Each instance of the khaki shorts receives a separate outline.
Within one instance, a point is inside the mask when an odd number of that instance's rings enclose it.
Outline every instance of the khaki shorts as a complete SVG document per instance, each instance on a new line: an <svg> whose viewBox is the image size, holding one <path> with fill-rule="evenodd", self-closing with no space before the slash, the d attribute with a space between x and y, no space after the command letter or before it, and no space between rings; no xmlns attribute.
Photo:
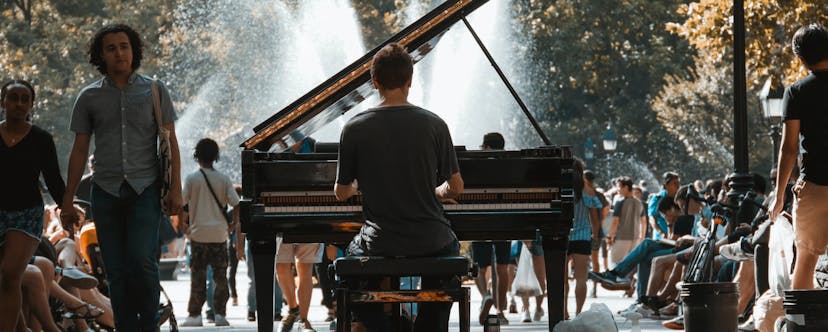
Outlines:
<svg viewBox="0 0 828 332"><path fill-rule="evenodd" d="M636 244L634 240L616 240L613 244L609 249L609 268L612 269L619 263L635 248Z"/></svg>
<svg viewBox="0 0 828 332"><path fill-rule="evenodd" d="M279 248L276 259L276 263L309 263L313 264L317 263L321 263L322 253L322 246L318 243L282 243Z"/></svg>
<svg viewBox="0 0 828 332"><path fill-rule="evenodd" d="M816 255L823 255L828 247L828 203L828 186L823 186L802 180L799 180L793 188L794 197L795 197L793 209L795 243L797 250L804 252L809 252Z"/></svg>

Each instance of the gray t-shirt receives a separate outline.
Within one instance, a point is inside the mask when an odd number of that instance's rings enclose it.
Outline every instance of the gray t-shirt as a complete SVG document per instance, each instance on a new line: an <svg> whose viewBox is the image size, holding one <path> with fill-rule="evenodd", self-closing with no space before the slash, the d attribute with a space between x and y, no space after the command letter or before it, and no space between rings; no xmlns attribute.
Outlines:
<svg viewBox="0 0 828 332"><path fill-rule="evenodd" d="M69 128L76 133L93 135L95 148L94 182L109 194L118 197L121 184L125 181L139 194L156 180L160 174L157 152L157 138L158 132L154 115L151 88L152 79L145 76L133 73L129 78L127 86L123 89L118 89L108 77L104 77L81 90L73 109ZM168 92L163 83L158 82L163 124L172 123L176 118Z"/></svg>
<svg viewBox="0 0 828 332"><path fill-rule="evenodd" d="M399 106L370 109L355 116L347 123L341 134L338 165L337 184L349 186L356 178L363 197L363 213L367 221L353 241L369 255L390 256L408 256L427 255L443 248L457 239L444 215L442 206L434 193L434 188L460 170L449 131L445 122L433 113L415 106Z"/></svg>
<svg viewBox="0 0 828 332"><path fill-rule="evenodd" d="M643 208L642 204L636 197L629 197L617 200L613 209L613 217L619 217L619 223L615 235L615 240L634 240L637 232L637 228L640 224Z"/></svg>

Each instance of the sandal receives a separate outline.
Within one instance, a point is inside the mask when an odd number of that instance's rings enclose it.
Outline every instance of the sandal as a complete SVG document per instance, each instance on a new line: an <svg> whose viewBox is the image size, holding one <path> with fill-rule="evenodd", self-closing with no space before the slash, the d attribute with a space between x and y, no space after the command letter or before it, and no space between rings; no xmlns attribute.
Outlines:
<svg viewBox="0 0 828 332"><path fill-rule="evenodd" d="M67 319L94 319L103 315L105 311L88 303L84 302L82 304L76 307L65 307L67 311L63 316Z"/></svg>

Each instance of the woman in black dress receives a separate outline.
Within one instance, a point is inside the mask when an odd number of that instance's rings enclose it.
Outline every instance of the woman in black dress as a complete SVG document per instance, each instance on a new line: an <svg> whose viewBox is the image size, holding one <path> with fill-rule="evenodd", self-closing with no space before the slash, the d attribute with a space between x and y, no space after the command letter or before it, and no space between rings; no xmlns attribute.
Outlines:
<svg viewBox="0 0 828 332"><path fill-rule="evenodd" d="M44 208L39 185L39 175L43 175L51 196L57 202L61 202L66 187L60 175L54 142L50 134L37 126L32 125L30 121L36 91L31 84L22 80L11 80L0 87L0 105L5 113L5 120L0 123L0 135L2 139L0 146L0 323L0 332L11 331L16 328L22 302L21 288L22 276L38 245L42 233Z"/></svg>

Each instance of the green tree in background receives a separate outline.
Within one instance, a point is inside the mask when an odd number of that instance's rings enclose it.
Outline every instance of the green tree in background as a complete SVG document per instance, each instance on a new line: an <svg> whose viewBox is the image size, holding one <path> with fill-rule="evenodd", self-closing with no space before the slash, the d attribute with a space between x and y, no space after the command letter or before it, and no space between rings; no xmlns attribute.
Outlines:
<svg viewBox="0 0 828 332"><path fill-rule="evenodd" d="M725 175L732 169L732 68L731 1L705 0L569 0L543 1L511 0L515 47L522 55L522 78L512 80L554 144L572 145L577 155L582 155L585 139L590 136L600 147L600 138L609 123L619 135L618 153L609 156L598 148L596 168L605 179L629 170L618 163L635 163L655 174L676 169L687 179ZM210 72L198 68L232 68L229 61L241 57L252 65L268 67L281 54L235 53L239 42L250 42L255 36L215 35L209 27L225 14L182 10L198 0L0 0L0 77L29 79L39 91L34 116L35 123L54 133L60 156L68 156L72 135L68 129L70 111L78 90L101 77L87 61L86 46L94 31L106 24L125 23L134 26L147 42L141 73L169 80L179 112L185 109L209 80ZM766 79L774 74L788 84L806 75L791 53L788 40L797 28L812 21L828 24L828 1L798 0L746 0L748 95L751 169L765 175L770 166L770 143L766 135L768 128L760 114L756 94ZM371 49L404 27L404 10L414 1L425 7L435 7L434 0L352 0L366 48ZM514 131L523 133L526 141L537 141L536 135L522 122L515 120ZM240 77L227 85L238 88L258 88ZM261 2L238 1L236 10L248 10ZM192 23L187 30L174 23L185 18ZM289 9L298 5L297 0L283 2ZM182 50L190 51L186 59L178 54ZM222 109L233 113L230 102Z"/></svg>
<svg viewBox="0 0 828 332"><path fill-rule="evenodd" d="M131 24L141 33L148 45L141 71L152 76L160 65L170 63L158 41L159 36L165 33L170 23L167 14L175 2L162 0L129 1L109 0L8 0L3 3L0 14L0 27L3 36L0 40L0 75L3 79L18 78L30 80L38 91L33 121L54 135L59 156L68 156L73 134L67 129L72 106L79 90L101 76L89 62L86 53L88 41L99 27L116 22ZM66 158L59 158L60 163L65 166Z"/></svg>
<svg viewBox="0 0 828 332"><path fill-rule="evenodd" d="M664 130L650 106L653 99L665 84L665 76L669 74L685 76L695 53L688 42L666 30L666 25L683 17L676 11L681 3L666 1L627 0L623 1L597 0L568 0L555 2L519 1L514 5L530 43L527 62L532 70L531 77L534 82L532 103L535 109L545 110L538 115L553 143L573 145L580 156L585 138L590 137L600 145L600 136L609 123L620 136L619 151L632 158L644 161L652 171L659 172L687 165L681 149L676 150L673 146L680 143L675 136ZM609 174L614 170L597 170Z"/></svg>
<svg viewBox="0 0 828 332"><path fill-rule="evenodd" d="M653 103L653 108L658 114L658 118L669 132L678 136L696 162L707 169L728 173L733 167L732 150L733 134L732 129L733 95L732 76L733 62L731 12L732 1L704 0L681 6L678 12L684 16L684 22L669 24L668 29L686 39L697 49L699 56L695 57L691 76L669 76L667 84ZM745 6L748 115L750 139L749 147L751 171L767 176L772 166L770 141L766 134L770 126L762 117L757 94L767 78L773 76L789 84L806 75L790 49L790 39L798 28L812 22L828 23L828 2L817 3L809 1L746 0Z"/></svg>

